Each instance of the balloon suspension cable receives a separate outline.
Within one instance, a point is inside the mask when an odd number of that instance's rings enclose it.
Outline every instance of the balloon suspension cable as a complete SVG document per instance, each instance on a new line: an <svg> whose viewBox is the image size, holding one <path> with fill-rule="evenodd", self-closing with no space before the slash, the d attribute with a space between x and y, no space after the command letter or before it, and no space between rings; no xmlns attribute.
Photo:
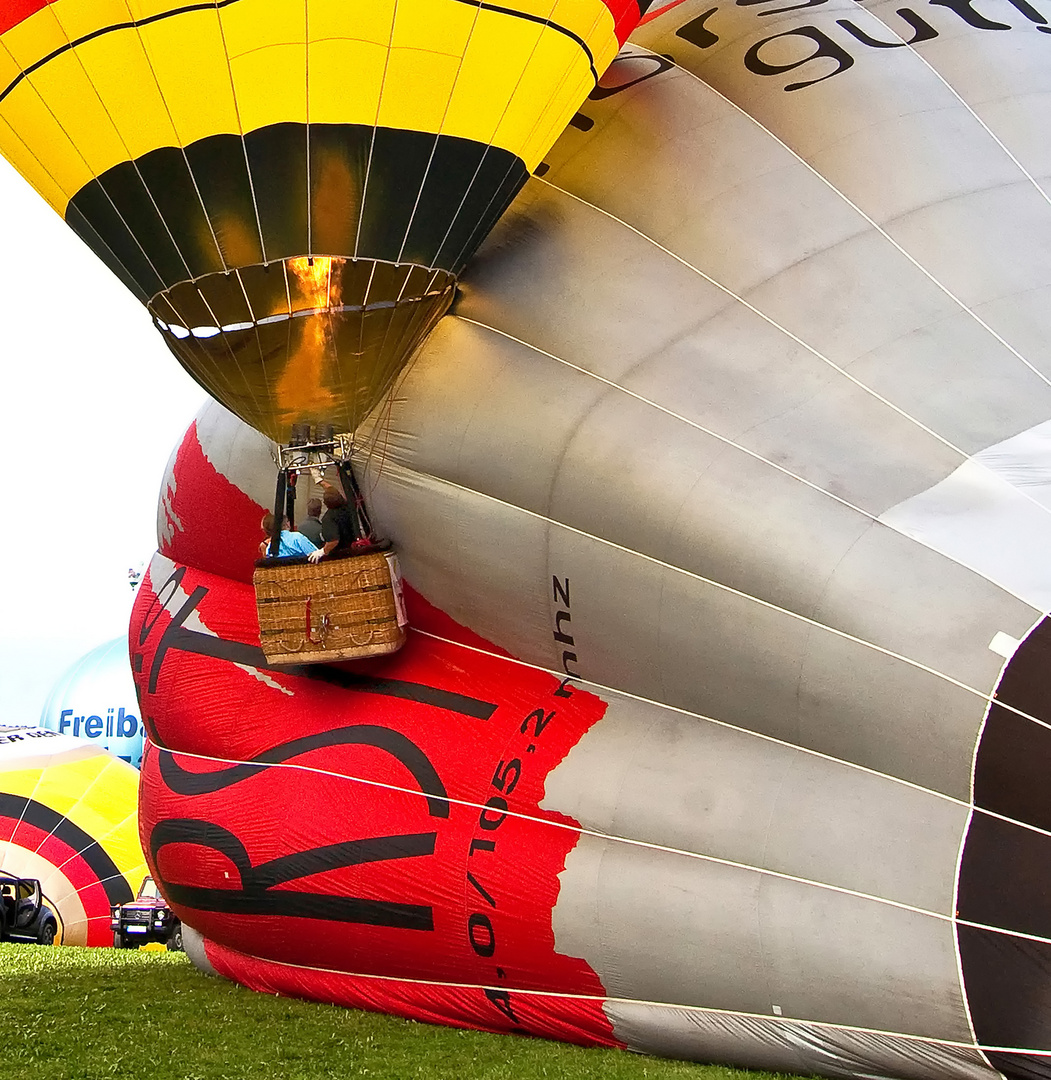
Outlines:
<svg viewBox="0 0 1051 1080"><path fill-rule="evenodd" d="M338 469L345 495L355 511L361 536L370 541L374 540L373 532L364 497L357 482L350 459L338 463Z"/></svg>
<svg viewBox="0 0 1051 1080"><path fill-rule="evenodd" d="M287 475L285 505L285 515L289 522L289 528L294 531L296 527L295 520L296 485L298 477L298 472L294 470L289 470Z"/></svg>
<svg viewBox="0 0 1051 1080"><path fill-rule="evenodd" d="M270 542L267 555L272 558L278 557L282 527L282 523L286 502L286 493L287 473L285 469L279 469L277 479L273 517L274 521L271 529Z"/></svg>
<svg viewBox="0 0 1051 1080"><path fill-rule="evenodd" d="M319 473L331 465L336 466L344 496L356 515L359 535L368 540L375 539L364 496L358 483L350 460L354 449L352 434L335 434L331 425L317 424L312 436L307 424L297 424L293 427L289 445L278 447L278 492L275 498L275 517L286 516L293 528L297 476L302 471L315 470ZM276 554L277 546L272 538L270 550L272 556ZM279 543L280 522L276 522L275 527Z"/></svg>

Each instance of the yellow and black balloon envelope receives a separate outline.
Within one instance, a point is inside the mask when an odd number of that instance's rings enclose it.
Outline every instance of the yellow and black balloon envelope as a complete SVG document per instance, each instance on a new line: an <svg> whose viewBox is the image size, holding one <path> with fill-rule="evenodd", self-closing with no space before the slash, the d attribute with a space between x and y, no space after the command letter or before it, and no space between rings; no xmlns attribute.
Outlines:
<svg viewBox="0 0 1051 1080"><path fill-rule="evenodd" d="M147 307L176 356L207 390L257 429L287 441L292 423L326 421L351 431L385 393L415 347L449 307L459 272L588 94L641 14L638 0L295 0L227 0L188 4L165 0L18 0L0 12L0 149Z"/></svg>
<svg viewBox="0 0 1051 1080"><path fill-rule="evenodd" d="M7 874L39 881L45 902L59 921L56 943L95 946L111 945L110 908L132 899L147 871L139 843L137 817L138 773L131 765L90 743L43 728L0 726L0 869Z"/></svg>

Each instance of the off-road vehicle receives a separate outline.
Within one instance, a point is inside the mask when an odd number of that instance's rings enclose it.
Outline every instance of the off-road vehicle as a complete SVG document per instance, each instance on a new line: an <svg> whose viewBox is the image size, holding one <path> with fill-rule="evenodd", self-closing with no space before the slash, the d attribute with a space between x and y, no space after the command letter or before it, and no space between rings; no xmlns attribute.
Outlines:
<svg viewBox="0 0 1051 1080"><path fill-rule="evenodd" d="M169 951L182 951L182 925L159 892L152 878L148 876L143 881L135 900L111 908L111 928L114 934L114 948L134 948L150 942L158 942L166 945Z"/></svg>
<svg viewBox="0 0 1051 1080"><path fill-rule="evenodd" d="M0 870L0 941L4 941L50 945L54 943L58 929L58 921L56 915L44 901L39 880L19 877Z"/></svg>

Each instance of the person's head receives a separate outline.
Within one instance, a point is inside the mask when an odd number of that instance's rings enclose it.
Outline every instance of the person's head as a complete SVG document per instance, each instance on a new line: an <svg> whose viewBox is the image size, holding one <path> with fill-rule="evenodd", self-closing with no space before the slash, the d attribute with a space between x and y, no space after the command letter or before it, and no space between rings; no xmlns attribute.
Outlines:
<svg viewBox="0 0 1051 1080"><path fill-rule="evenodd" d="M275 518L273 513L268 511L264 516L261 522L261 527L264 532L268 536L272 535L275 522ZM287 528L289 523L287 517L282 517L282 528Z"/></svg>
<svg viewBox="0 0 1051 1080"><path fill-rule="evenodd" d="M321 498L313 497L307 502L307 515L311 518L316 518L320 517L323 504Z"/></svg>
<svg viewBox="0 0 1051 1080"><path fill-rule="evenodd" d="M324 504L328 509L335 509L346 505L346 499L344 495L334 487L329 487L325 490L323 498Z"/></svg>

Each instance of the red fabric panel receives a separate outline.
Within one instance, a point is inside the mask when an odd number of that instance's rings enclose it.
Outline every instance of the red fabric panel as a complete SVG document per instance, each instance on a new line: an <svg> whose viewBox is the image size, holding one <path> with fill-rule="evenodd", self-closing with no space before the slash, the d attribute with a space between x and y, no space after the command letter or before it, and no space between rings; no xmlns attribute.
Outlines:
<svg viewBox="0 0 1051 1080"><path fill-rule="evenodd" d="M541 808L547 776L606 710L602 699L510 658L405 586L413 630L400 653L380 660L296 670L267 669L260 650L251 572L263 509L220 474L206 457L194 426L182 441L164 499L169 537L137 595L130 628L131 655L144 720L154 742L143 757L139 830L151 869L178 915L207 938L231 976L250 986L412 1016L419 1019L609 1045L615 1042L602 1008L604 988L586 961L557 953L552 922L562 869L579 836L577 822Z"/></svg>
<svg viewBox="0 0 1051 1080"><path fill-rule="evenodd" d="M252 589L236 582L179 566L172 581L145 580L131 620L132 652L144 718L162 746L219 760L201 760L148 748L143 765L139 819L144 851L179 916L210 939L235 950L290 964L398 977L508 987L509 998L491 1000L481 991L442 991L416 984L394 991L369 990L376 1007L430 1019L609 1043L613 1035L601 1011L602 985L585 961L556 953L551 915L566 857L577 841L576 822L541 808L545 778L606 709L602 700L533 668L412 633L406 647L394 657L307 674L249 670L214 654L225 641L252 644L258 640ZM533 1016L534 1003L520 1003L515 988L592 995L596 1001L575 1005L565 1031L540 1007L536 1030L505 1015ZM428 926L382 925L352 917L318 917L310 905L333 901L411 909ZM328 856L355 842L431 847L402 857L383 852L366 862L324 864ZM301 972L290 991L340 1001L322 977ZM151 848L171 820L194 820L193 834ZM263 755L277 761L269 767L226 774L227 761L247 761ZM179 791L211 773L215 790ZM356 676L378 681L338 686L331 679ZM529 817L504 816L504 808Z"/></svg>
<svg viewBox="0 0 1051 1080"><path fill-rule="evenodd" d="M208 569L223 576L250 583L259 543L264 538L260 523L266 508L258 504L213 467L201 449L195 422L187 431L177 452L174 467L174 488L169 483L162 495L162 511L166 516L170 538L161 543L161 552L172 559Z"/></svg>
<svg viewBox="0 0 1051 1080"><path fill-rule="evenodd" d="M615 23L615 31L618 41L622 45L638 24L640 19L640 10L638 0L603 0L613 16Z"/></svg>
<svg viewBox="0 0 1051 1080"><path fill-rule="evenodd" d="M0 10L0 34L4 33L47 5L52 0L5 0Z"/></svg>
<svg viewBox="0 0 1051 1080"><path fill-rule="evenodd" d="M208 942L205 952L218 973L258 991L336 1003L349 1007L394 1014L425 1022L503 1033L525 1033L582 1045L623 1046L614 1039L599 1001L547 995L516 995L506 998L500 989L473 987L428 985L377 978L358 977L337 972L293 967L269 962ZM494 1000L504 1007L494 1010Z"/></svg>
<svg viewBox="0 0 1051 1080"><path fill-rule="evenodd" d="M653 20L680 5L685 0L670 0L670 2L662 3L655 7L650 9L639 21L638 25L643 25Z"/></svg>

